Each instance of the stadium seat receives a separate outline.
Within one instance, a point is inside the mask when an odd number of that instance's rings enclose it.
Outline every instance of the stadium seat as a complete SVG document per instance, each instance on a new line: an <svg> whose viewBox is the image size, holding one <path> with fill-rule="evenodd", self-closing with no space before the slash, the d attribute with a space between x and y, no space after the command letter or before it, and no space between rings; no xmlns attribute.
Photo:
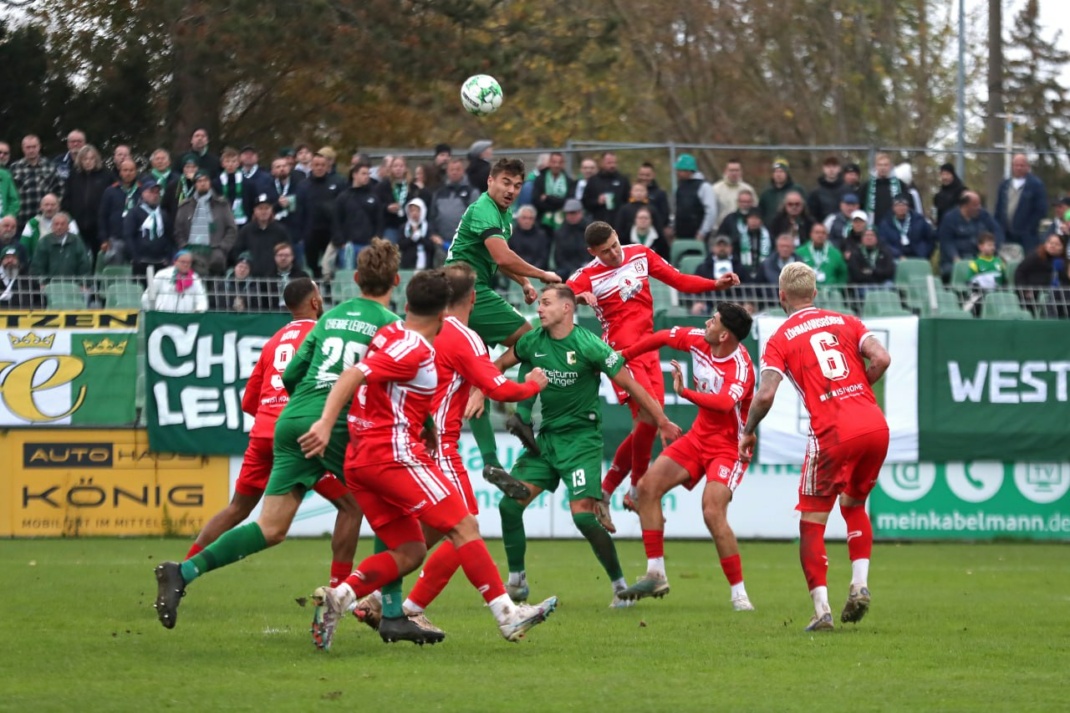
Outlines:
<svg viewBox="0 0 1070 713"><path fill-rule="evenodd" d="M681 258L676 266L679 271L684 274L693 275L698 267L705 260L704 256L689 254Z"/></svg>
<svg viewBox="0 0 1070 713"><path fill-rule="evenodd" d="M648 283L654 303L655 310L665 309L678 304L674 289L658 280L650 279Z"/></svg>
<svg viewBox="0 0 1070 713"><path fill-rule="evenodd" d="M333 290L345 283L353 283L353 277L356 271L352 269L337 269L334 274L331 284Z"/></svg>
<svg viewBox="0 0 1070 713"><path fill-rule="evenodd" d="M970 273L969 260L961 260L958 262L954 263L951 279L952 286L968 286L971 275Z"/></svg>
<svg viewBox="0 0 1070 713"><path fill-rule="evenodd" d="M936 292L936 297L937 305L936 310L928 313L932 317L951 319L973 319L972 312L964 310L960 304L958 298L955 293L945 288L939 287Z"/></svg>
<svg viewBox="0 0 1070 713"><path fill-rule="evenodd" d="M1012 288L1015 284L1015 272L1021 262L1020 260L1016 260L1007 262L1006 269L1006 275L1005 285Z"/></svg>
<svg viewBox="0 0 1070 713"><path fill-rule="evenodd" d="M136 282L114 282L107 285L104 297L106 309L141 309L142 287Z"/></svg>
<svg viewBox="0 0 1070 713"><path fill-rule="evenodd" d="M132 265L107 265L100 272L101 275L105 277L128 277L132 276Z"/></svg>
<svg viewBox="0 0 1070 713"><path fill-rule="evenodd" d="M917 279L924 281L926 278L933 275L931 264L928 260L916 258L903 258L897 263L895 279L895 283L900 286L904 286L908 285Z"/></svg>
<svg viewBox="0 0 1070 713"><path fill-rule="evenodd" d="M336 281L332 283L332 302L336 305L348 300L362 296L360 290L356 283L351 280L340 282Z"/></svg>
<svg viewBox="0 0 1070 713"><path fill-rule="evenodd" d="M1005 319L1028 320L1034 319L1032 313L1022 308L1015 293L1009 292L993 292L986 294L983 302L981 315L983 319Z"/></svg>
<svg viewBox="0 0 1070 713"><path fill-rule="evenodd" d="M695 253L704 257L707 251L706 247L703 241L692 239L678 239L673 240L670 253L671 257L670 262L674 265L679 265L681 256L690 253Z"/></svg>
<svg viewBox="0 0 1070 713"><path fill-rule="evenodd" d="M886 289L870 289L865 292L863 307L863 317L870 317L908 316L912 314L909 310L902 308L898 292Z"/></svg>
<svg viewBox="0 0 1070 713"><path fill-rule="evenodd" d="M47 306L51 309L70 310L87 309L87 300L85 294L81 291L80 286L74 283L53 280L45 286L44 291L47 301Z"/></svg>
<svg viewBox="0 0 1070 713"><path fill-rule="evenodd" d="M823 287L818 289L818 293L815 303L817 307L842 314L855 316L854 311L849 308L842 292L839 288L831 287Z"/></svg>

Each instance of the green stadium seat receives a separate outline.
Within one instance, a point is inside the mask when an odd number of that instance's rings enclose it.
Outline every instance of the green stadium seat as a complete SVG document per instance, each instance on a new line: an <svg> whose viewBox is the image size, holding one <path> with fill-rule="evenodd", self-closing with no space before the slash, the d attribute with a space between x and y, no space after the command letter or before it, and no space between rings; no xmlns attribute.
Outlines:
<svg viewBox="0 0 1070 713"><path fill-rule="evenodd" d="M1015 285L1015 272L1022 260L1014 260L1007 262L1005 286L1012 287Z"/></svg>
<svg viewBox="0 0 1070 713"><path fill-rule="evenodd" d="M107 285L104 296L106 309L140 309L142 305L142 288L137 282L114 282Z"/></svg>
<svg viewBox="0 0 1070 713"><path fill-rule="evenodd" d="M916 258L903 258L897 263L895 279L895 283L900 286L904 286L908 285L917 279L924 280L928 277L933 275L931 264L928 260Z"/></svg>
<svg viewBox="0 0 1070 713"><path fill-rule="evenodd" d="M697 268L705 260L705 256L689 254L681 258L676 268L682 273L690 275L694 275Z"/></svg>
<svg viewBox="0 0 1070 713"><path fill-rule="evenodd" d="M707 250L704 241L692 239L678 239L673 240L670 251L670 262L674 265L679 265L681 256L690 253L696 253L701 256L705 257Z"/></svg>
<svg viewBox="0 0 1070 713"><path fill-rule="evenodd" d="M47 301L47 305L50 309L69 310L87 309L87 300L79 285L74 283L54 280L45 286L44 291Z"/></svg>
<svg viewBox="0 0 1070 713"><path fill-rule="evenodd" d="M973 319L972 312L964 310L960 304L958 298L955 293L945 288L941 287L937 289L936 295L937 305L936 310L929 313L932 317L948 319Z"/></svg>
<svg viewBox="0 0 1070 713"><path fill-rule="evenodd" d="M967 286L971 277L969 264L969 260L961 260L958 262L954 263L951 279L952 286Z"/></svg>
<svg viewBox="0 0 1070 713"><path fill-rule="evenodd" d="M675 298L675 290L669 286L656 279L649 279L648 284L650 288L655 311L668 308L679 303Z"/></svg>
<svg viewBox="0 0 1070 713"><path fill-rule="evenodd" d="M1032 313L1022 308L1015 293L1010 291L999 291L986 294L982 303L982 319L998 319L1029 320L1033 319Z"/></svg>
<svg viewBox="0 0 1070 713"><path fill-rule="evenodd" d="M863 317L870 317L908 316L913 313L902 307L898 292L886 289L870 289L865 292L863 307Z"/></svg>
<svg viewBox="0 0 1070 713"><path fill-rule="evenodd" d="M353 277L356 271L352 269L336 269L331 283L334 290L339 287L344 283L353 283Z"/></svg>
<svg viewBox="0 0 1070 713"><path fill-rule="evenodd" d="M847 315L855 316L855 312L848 307L847 303L842 291L838 288L834 287L819 287L815 305L819 308Z"/></svg>
<svg viewBox="0 0 1070 713"><path fill-rule="evenodd" d="M101 275L107 277L132 277L132 265L109 265L104 267L100 272Z"/></svg>

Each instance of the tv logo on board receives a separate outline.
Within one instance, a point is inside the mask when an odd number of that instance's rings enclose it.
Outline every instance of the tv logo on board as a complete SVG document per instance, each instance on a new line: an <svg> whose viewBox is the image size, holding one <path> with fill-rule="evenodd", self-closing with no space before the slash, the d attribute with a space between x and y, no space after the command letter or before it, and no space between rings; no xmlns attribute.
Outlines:
<svg viewBox="0 0 1070 713"><path fill-rule="evenodd" d="M1062 498L1070 487L1070 464L1056 463L1020 463L1015 465L1014 476L1015 484L1022 495L1031 501L1040 504L1046 504L1055 502Z"/></svg>

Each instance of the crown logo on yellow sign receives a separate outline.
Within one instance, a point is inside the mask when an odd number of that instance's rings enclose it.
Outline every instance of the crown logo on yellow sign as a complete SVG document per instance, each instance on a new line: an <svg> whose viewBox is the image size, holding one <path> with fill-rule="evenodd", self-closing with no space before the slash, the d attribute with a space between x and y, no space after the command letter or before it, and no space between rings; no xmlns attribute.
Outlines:
<svg viewBox="0 0 1070 713"><path fill-rule="evenodd" d="M89 340L83 340L83 346L87 356L123 356L129 340L124 340L116 342L106 337L95 344Z"/></svg>
<svg viewBox="0 0 1070 713"><path fill-rule="evenodd" d="M55 338L55 332L46 336L40 336L32 332L28 332L24 337L18 337L14 334L9 333L8 336L12 349L51 349Z"/></svg>

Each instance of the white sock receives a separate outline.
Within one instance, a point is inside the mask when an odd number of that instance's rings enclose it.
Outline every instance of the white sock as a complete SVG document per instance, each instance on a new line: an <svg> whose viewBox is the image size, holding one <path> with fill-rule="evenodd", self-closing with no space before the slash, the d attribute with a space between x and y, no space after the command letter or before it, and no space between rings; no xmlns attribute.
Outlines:
<svg viewBox="0 0 1070 713"><path fill-rule="evenodd" d="M821 615L830 612L830 607L828 601L828 593L827 586L819 586L809 591L813 601L816 614Z"/></svg>
<svg viewBox="0 0 1070 713"><path fill-rule="evenodd" d="M658 557L656 558L648 558L648 573L656 573L665 576L665 570L664 557Z"/></svg>
<svg viewBox="0 0 1070 713"><path fill-rule="evenodd" d="M505 619L515 608L514 604L507 594L504 594L487 603L492 613L499 624L504 623Z"/></svg>
<svg viewBox="0 0 1070 713"><path fill-rule="evenodd" d="M627 582L625 578L621 577L621 578L613 581L612 584L613 590L615 594L627 588Z"/></svg>
<svg viewBox="0 0 1070 713"><path fill-rule="evenodd" d="M343 596L343 601L347 602L345 609L347 612L351 611L355 608L357 601L355 593L351 586L347 582L343 582L335 589Z"/></svg>
<svg viewBox="0 0 1070 713"><path fill-rule="evenodd" d="M414 603L411 599L406 598L403 603L403 610L406 614L410 613L417 614L421 614L425 611L424 608Z"/></svg>
<svg viewBox="0 0 1070 713"><path fill-rule="evenodd" d="M731 586L731 599L736 599L740 597L746 597L747 595L744 583L742 581L737 584Z"/></svg>
<svg viewBox="0 0 1070 713"><path fill-rule="evenodd" d="M629 486L629 496L634 500L638 501L638 492L636 486Z"/></svg>
<svg viewBox="0 0 1070 713"><path fill-rule="evenodd" d="M852 568L852 585L867 585L870 559L858 559L851 562Z"/></svg>
<svg viewBox="0 0 1070 713"><path fill-rule="evenodd" d="M520 572L509 572L507 584L511 586L522 586L526 584L526 574L525 570Z"/></svg>
<svg viewBox="0 0 1070 713"><path fill-rule="evenodd" d="M374 597L377 600L381 602L382 600L382 595L381 590L375 590L370 596Z"/></svg>

